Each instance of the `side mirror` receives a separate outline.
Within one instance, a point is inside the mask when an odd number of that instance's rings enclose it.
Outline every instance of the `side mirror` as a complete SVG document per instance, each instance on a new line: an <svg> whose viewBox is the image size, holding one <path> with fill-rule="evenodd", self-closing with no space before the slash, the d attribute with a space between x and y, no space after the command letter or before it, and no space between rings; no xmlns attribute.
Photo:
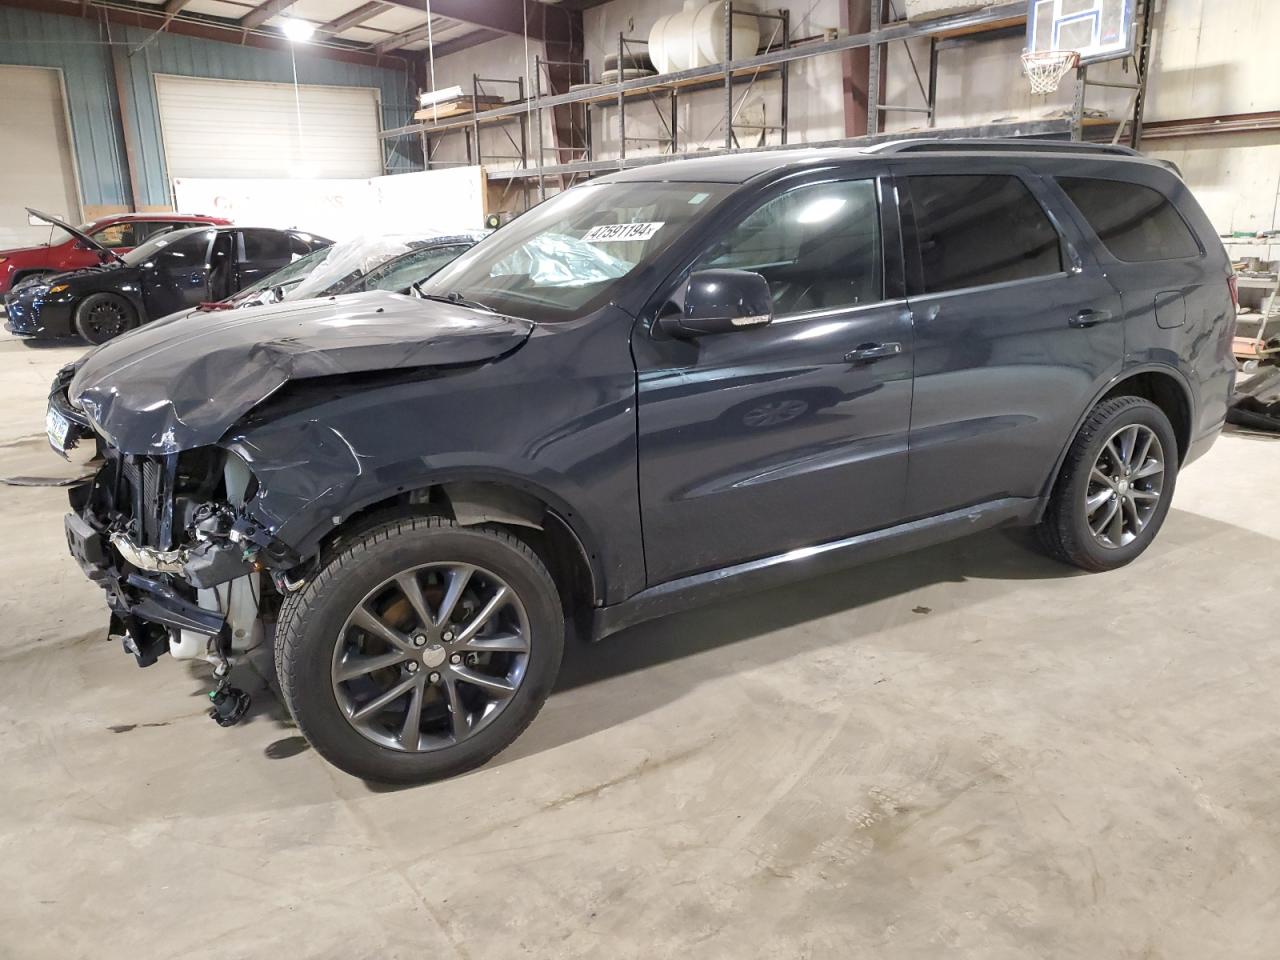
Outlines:
<svg viewBox="0 0 1280 960"><path fill-rule="evenodd" d="M658 327L672 337L686 339L752 328L769 324L773 318L773 306L768 281L759 273L730 269L709 269L693 273L678 294L658 318Z"/></svg>

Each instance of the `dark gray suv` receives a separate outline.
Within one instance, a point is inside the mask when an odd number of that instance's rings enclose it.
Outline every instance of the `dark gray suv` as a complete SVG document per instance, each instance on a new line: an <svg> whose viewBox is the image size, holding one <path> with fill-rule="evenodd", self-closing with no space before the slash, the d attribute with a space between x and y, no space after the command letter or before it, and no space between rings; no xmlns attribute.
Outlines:
<svg viewBox="0 0 1280 960"><path fill-rule="evenodd" d="M1097 572L1130 562L1150 544L1168 513L1178 471L1214 442L1234 379L1232 271L1221 243L1174 168L1119 149L1070 144L929 141L867 149L756 153L657 165L615 174L558 195L487 238L420 287L425 300L379 291L154 324L109 343L57 377L48 423L55 448L86 447L102 459L96 478L72 489L66 528L70 550L107 595L113 635L146 666L162 652L215 665L214 719L233 723L246 701L226 680L233 662L275 628L274 649L283 694L304 735L333 763L363 778L407 782L453 774L486 761L526 728L554 684L569 623L590 639L713 598L921 546L998 524L1034 524L1054 557Z"/></svg>

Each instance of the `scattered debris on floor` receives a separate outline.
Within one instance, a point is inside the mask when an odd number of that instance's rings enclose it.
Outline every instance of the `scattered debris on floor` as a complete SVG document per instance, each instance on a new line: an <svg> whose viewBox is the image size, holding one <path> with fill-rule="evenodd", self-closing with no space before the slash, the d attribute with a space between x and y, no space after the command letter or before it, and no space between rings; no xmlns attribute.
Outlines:
<svg viewBox="0 0 1280 960"><path fill-rule="evenodd" d="M1236 425L1256 430L1280 432L1280 367L1271 366L1239 383L1228 410L1227 421Z"/></svg>

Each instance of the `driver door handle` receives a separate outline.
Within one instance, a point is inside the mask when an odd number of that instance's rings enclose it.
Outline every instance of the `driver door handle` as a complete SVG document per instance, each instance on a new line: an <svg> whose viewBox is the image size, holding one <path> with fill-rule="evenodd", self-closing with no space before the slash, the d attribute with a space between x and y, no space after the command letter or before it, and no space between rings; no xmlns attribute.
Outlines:
<svg viewBox="0 0 1280 960"><path fill-rule="evenodd" d="M851 363L872 361L897 355L902 354L902 344L898 342L887 342L883 343L870 343L862 344L847 353L844 358L845 362Z"/></svg>
<svg viewBox="0 0 1280 960"><path fill-rule="evenodd" d="M1069 326L1076 328L1087 328L1113 320L1114 316L1109 310L1085 309L1080 311L1070 319Z"/></svg>

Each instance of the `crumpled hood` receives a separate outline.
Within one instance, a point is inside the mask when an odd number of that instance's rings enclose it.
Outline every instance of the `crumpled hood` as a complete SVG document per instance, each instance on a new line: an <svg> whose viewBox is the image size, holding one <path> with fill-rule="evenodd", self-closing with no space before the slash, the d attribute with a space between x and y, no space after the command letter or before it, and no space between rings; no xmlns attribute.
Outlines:
<svg viewBox="0 0 1280 960"><path fill-rule="evenodd" d="M129 454L165 454L213 443L244 415L288 381L371 371L477 364L503 356L522 345L534 327L526 320L383 291L375 291L323 299L172 317L142 327L97 348L82 360L69 387L69 398L112 445Z"/></svg>

